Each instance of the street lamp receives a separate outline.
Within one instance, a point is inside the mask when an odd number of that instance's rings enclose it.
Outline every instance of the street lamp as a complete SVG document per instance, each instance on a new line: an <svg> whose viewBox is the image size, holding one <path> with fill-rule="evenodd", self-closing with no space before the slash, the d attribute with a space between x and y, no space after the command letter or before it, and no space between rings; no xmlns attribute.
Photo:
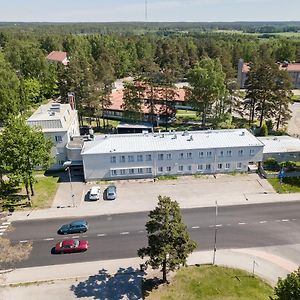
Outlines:
<svg viewBox="0 0 300 300"><path fill-rule="evenodd" d="M71 174L70 167L72 163L72 161L68 161L64 162L63 166L66 172L67 171L68 171L70 186L71 194L71 198L72 206L75 207L74 198L73 188L72 185Z"/></svg>
<svg viewBox="0 0 300 300"><path fill-rule="evenodd" d="M214 242L214 246L213 261L213 265L215 264L215 260L217 248L216 249L217 241L217 221L218 209L218 205L216 200L215 205L215 227Z"/></svg>

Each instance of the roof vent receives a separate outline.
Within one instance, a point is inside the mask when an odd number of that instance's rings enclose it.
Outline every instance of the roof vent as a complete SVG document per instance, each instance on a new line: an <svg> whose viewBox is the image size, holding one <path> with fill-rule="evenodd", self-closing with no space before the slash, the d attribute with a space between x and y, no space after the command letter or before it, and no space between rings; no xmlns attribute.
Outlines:
<svg viewBox="0 0 300 300"><path fill-rule="evenodd" d="M59 112L60 110L60 103L52 103L50 107L50 111L55 111Z"/></svg>
<svg viewBox="0 0 300 300"><path fill-rule="evenodd" d="M175 133L172 138L173 139L177 139L177 137L176 133Z"/></svg>
<svg viewBox="0 0 300 300"><path fill-rule="evenodd" d="M51 116L55 116L55 111L49 111L49 115Z"/></svg>
<svg viewBox="0 0 300 300"><path fill-rule="evenodd" d="M191 134L190 137L186 140L189 141L193 141L193 136Z"/></svg>
<svg viewBox="0 0 300 300"><path fill-rule="evenodd" d="M243 136L245 136L245 132L243 130L240 135Z"/></svg>
<svg viewBox="0 0 300 300"><path fill-rule="evenodd" d="M182 135L184 136L188 136L189 134L190 133L186 130L185 130Z"/></svg>
<svg viewBox="0 0 300 300"><path fill-rule="evenodd" d="M164 134L163 134L159 137L164 138Z"/></svg>

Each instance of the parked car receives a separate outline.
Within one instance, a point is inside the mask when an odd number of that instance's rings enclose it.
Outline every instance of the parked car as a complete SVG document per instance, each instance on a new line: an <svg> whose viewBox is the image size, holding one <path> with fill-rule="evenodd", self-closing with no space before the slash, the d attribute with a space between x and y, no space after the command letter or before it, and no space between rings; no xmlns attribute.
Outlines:
<svg viewBox="0 0 300 300"><path fill-rule="evenodd" d="M72 253L88 251L87 250L89 246L89 245L87 240L69 239L67 239L55 245L55 251L57 254Z"/></svg>
<svg viewBox="0 0 300 300"><path fill-rule="evenodd" d="M88 222L84 220L77 220L79 221L74 221L68 224L63 225L59 228L58 233L59 234L69 234L86 232L88 229Z"/></svg>
<svg viewBox="0 0 300 300"><path fill-rule="evenodd" d="M100 188L96 186L94 186L90 189L89 194L89 200L98 200L100 197Z"/></svg>
<svg viewBox="0 0 300 300"><path fill-rule="evenodd" d="M111 185L107 187L106 192L106 199L109 200L115 200L117 196L117 192L116 187L117 186Z"/></svg>

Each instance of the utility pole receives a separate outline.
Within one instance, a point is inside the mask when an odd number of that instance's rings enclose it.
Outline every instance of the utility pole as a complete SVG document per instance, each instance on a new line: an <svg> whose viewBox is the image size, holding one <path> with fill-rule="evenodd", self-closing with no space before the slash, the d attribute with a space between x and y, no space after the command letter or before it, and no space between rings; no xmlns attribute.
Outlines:
<svg viewBox="0 0 300 300"><path fill-rule="evenodd" d="M218 205L216 200L215 205L215 224L214 239L214 245L213 260L213 264L214 266L215 262L217 247L216 249L217 242L217 223L218 209Z"/></svg>

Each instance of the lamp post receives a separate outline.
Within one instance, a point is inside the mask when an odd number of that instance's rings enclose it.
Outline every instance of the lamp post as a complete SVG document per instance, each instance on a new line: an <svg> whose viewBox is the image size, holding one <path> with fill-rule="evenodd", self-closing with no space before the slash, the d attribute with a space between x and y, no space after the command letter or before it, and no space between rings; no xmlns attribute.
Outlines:
<svg viewBox="0 0 300 300"><path fill-rule="evenodd" d="M63 166L66 172L67 171L68 171L69 181L70 183L71 197L72 206L75 207L74 198L73 188L72 185L71 174L70 167L72 163L72 161L68 161L64 162Z"/></svg>
<svg viewBox="0 0 300 300"><path fill-rule="evenodd" d="M218 205L216 200L215 205L215 226L214 241L214 245L213 260L213 265L215 264L215 260L217 248L216 249L217 241L217 221L218 209Z"/></svg>

